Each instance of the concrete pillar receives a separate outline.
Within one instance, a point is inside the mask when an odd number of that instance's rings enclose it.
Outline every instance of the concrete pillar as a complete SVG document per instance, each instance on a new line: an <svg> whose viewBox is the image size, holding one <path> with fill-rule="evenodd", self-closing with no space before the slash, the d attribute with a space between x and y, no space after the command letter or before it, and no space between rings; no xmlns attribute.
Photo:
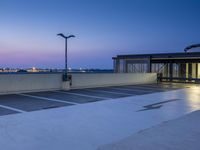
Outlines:
<svg viewBox="0 0 200 150"><path fill-rule="evenodd" d="M150 74L152 70L151 65L151 57L149 57L147 61L148 63L148 71Z"/></svg>
<svg viewBox="0 0 200 150"><path fill-rule="evenodd" d="M70 90L70 81L63 81L62 84L62 90L63 90L67 91Z"/></svg>
<svg viewBox="0 0 200 150"><path fill-rule="evenodd" d="M173 64L170 60L169 69L169 73L170 81L172 81L173 75Z"/></svg>
<svg viewBox="0 0 200 150"><path fill-rule="evenodd" d="M196 63L196 79L198 79L198 63Z"/></svg>

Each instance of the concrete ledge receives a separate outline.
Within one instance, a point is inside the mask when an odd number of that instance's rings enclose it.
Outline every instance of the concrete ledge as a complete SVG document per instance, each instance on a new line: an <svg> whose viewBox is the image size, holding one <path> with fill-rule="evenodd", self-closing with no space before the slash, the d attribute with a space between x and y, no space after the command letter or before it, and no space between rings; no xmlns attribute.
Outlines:
<svg viewBox="0 0 200 150"><path fill-rule="evenodd" d="M46 74L0 74L0 94L7 94L16 93L27 92L44 91L57 90L62 88L62 73L58 74L59 73L53 74L48 74L44 73Z"/></svg>
<svg viewBox="0 0 200 150"><path fill-rule="evenodd" d="M71 88L73 89L88 88L96 87L113 86L127 85L134 84L143 84L152 83L156 83L157 79L157 77L156 73L101 73L97 74L72 74L72 84Z"/></svg>
<svg viewBox="0 0 200 150"><path fill-rule="evenodd" d="M49 91L56 90L68 90L72 89L89 88L93 87L114 86L126 85L135 84L140 84L155 83L157 77L155 73L101 73L85 74L81 73L71 74L72 76L72 85L70 85L70 82L63 82L62 79L62 73L18 73L20 74L12 73L9 73L5 74L0 74L0 94L26 93L27 92Z"/></svg>

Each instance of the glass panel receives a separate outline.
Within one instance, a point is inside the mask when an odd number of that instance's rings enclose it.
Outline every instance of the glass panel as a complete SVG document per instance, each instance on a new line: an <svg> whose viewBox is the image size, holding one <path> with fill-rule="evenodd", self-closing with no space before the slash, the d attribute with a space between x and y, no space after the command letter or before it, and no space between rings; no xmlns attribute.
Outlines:
<svg viewBox="0 0 200 150"><path fill-rule="evenodd" d="M180 66L179 71L179 77L184 78L186 77L186 63L182 63L178 66Z"/></svg>
<svg viewBox="0 0 200 150"><path fill-rule="evenodd" d="M128 64L127 69L128 69L128 73L132 73L133 71L133 64Z"/></svg>
<svg viewBox="0 0 200 150"><path fill-rule="evenodd" d="M120 63L119 66L119 72L122 73L124 72L124 60L122 58L119 63Z"/></svg>
<svg viewBox="0 0 200 150"><path fill-rule="evenodd" d="M155 63L151 64L151 66L152 72L157 73L164 73L164 70L165 64L161 63Z"/></svg>

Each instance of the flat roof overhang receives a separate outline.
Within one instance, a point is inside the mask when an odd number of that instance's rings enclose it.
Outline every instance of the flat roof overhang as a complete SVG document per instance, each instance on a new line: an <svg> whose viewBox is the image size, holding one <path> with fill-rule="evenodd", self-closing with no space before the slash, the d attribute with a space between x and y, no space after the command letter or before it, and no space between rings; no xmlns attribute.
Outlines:
<svg viewBox="0 0 200 150"><path fill-rule="evenodd" d="M167 59L163 58L165 59L160 58L162 59L158 58L156 59L152 59L150 60L152 64L153 63L171 63L169 62L176 63L200 63L200 58L171 58Z"/></svg>
<svg viewBox="0 0 200 150"><path fill-rule="evenodd" d="M183 58L188 57L199 57L200 59L200 52L190 52L186 53L165 53L149 54L143 54L127 55L117 55L117 57L112 57L115 58L176 58L185 57Z"/></svg>
<svg viewBox="0 0 200 150"><path fill-rule="evenodd" d="M178 59L176 60L181 59L200 59L200 52L190 52L186 53L168 53L152 54L144 54L128 55L117 55L117 57L113 57L113 59L136 59L134 58L141 59L145 59L143 58L154 60L158 59L162 60L166 59L164 60Z"/></svg>

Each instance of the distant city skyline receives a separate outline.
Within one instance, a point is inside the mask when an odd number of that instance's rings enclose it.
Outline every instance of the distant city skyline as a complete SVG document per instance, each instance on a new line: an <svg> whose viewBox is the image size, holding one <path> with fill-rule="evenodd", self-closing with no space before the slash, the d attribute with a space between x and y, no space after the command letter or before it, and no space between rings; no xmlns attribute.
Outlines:
<svg viewBox="0 0 200 150"><path fill-rule="evenodd" d="M25 68L33 67L42 68L64 68L64 41L56 36L57 33L73 34L77 37L69 41L69 68L90 68L111 69L113 66L112 57L117 55L124 54L153 53L182 52L186 46L191 44L200 43L200 32L199 28L200 24L199 16L200 12L200 0L108 0L21 0L0 0L0 67Z"/></svg>

